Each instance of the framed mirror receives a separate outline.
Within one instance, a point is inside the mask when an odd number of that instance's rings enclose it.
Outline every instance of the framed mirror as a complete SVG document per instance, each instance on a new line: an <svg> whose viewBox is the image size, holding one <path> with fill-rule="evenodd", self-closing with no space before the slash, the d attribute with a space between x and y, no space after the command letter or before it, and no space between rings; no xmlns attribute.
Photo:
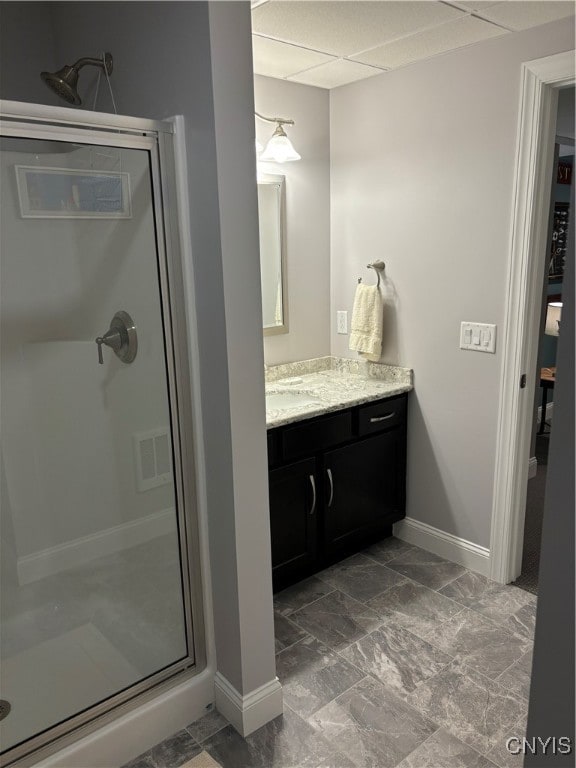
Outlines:
<svg viewBox="0 0 576 768"><path fill-rule="evenodd" d="M264 335L274 335L288 332L285 234L285 176L259 173L257 182L258 190L260 261L262 292L263 330Z"/></svg>

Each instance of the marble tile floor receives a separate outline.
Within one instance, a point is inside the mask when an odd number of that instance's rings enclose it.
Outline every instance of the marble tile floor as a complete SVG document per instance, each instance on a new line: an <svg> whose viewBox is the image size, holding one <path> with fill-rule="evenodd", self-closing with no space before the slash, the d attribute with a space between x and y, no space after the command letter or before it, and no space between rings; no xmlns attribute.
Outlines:
<svg viewBox="0 0 576 768"><path fill-rule="evenodd" d="M516 768L523 758L506 752L505 739L524 735L528 704L536 597L513 586L501 586L469 570L391 537L274 596L277 673L283 685L285 714L244 739L215 711L129 763L125 768L177 768L203 748L225 768Z"/></svg>

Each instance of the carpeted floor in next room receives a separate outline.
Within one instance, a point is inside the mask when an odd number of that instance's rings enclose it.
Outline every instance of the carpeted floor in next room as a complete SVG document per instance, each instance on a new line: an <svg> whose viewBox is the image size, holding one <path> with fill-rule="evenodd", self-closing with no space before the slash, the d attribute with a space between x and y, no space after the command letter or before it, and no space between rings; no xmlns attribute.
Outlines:
<svg viewBox="0 0 576 768"><path fill-rule="evenodd" d="M420 549L390 537L274 597L278 676L283 686L284 714L244 739L215 711L130 762L125 768L178 768L204 750L224 768L502 768L520 768L524 757L507 752L506 739L524 736L528 704L536 597L514 586L503 586Z"/></svg>

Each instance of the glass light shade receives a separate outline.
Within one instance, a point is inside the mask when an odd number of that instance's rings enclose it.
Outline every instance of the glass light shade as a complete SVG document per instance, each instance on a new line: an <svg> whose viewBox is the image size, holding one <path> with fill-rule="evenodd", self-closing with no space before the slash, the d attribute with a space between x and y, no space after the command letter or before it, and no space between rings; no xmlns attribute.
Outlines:
<svg viewBox="0 0 576 768"><path fill-rule="evenodd" d="M273 135L268 142L264 151L259 158L261 161L265 161L281 163L286 162L300 160L301 156L296 151L289 139L286 135Z"/></svg>
<svg viewBox="0 0 576 768"><path fill-rule="evenodd" d="M257 138L255 141L255 145L257 154L260 154L263 150L263 146L259 140Z"/></svg>
<svg viewBox="0 0 576 768"><path fill-rule="evenodd" d="M563 302L552 302L547 305L547 310L545 330L545 334L551 336L558 336Z"/></svg>

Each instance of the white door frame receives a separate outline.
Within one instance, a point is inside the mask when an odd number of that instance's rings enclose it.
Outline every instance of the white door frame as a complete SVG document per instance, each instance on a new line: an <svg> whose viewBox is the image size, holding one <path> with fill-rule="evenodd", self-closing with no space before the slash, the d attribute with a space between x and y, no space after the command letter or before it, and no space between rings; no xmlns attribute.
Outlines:
<svg viewBox="0 0 576 768"><path fill-rule="evenodd" d="M534 373L537 363L540 313L534 311L535 305L540 306L545 266L543 255L546 245L555 136L558 88L575 83L574 50L522 64L522 82L511 249L507 280L507 296L504 325L503 367L501 377L499 418L490 546L491 577L501 583L508 583L520 575L535 383ZM519 388L522 374L527 374L526 388Z"/></svg>

